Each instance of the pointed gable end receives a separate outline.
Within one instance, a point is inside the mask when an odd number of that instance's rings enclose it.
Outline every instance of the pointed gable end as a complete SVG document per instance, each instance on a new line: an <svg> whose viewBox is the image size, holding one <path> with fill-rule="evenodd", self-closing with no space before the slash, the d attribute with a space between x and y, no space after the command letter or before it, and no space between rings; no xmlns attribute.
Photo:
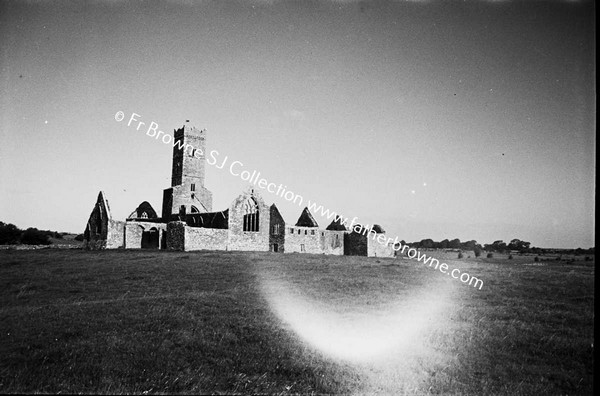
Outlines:
<svg viewBox="0 0 600 396"><path fill-rule="evenodd" d="M303 227L318 227L318 225L316 221L312 215L307 207L305 207L297 222L294 226Z"/></svg>
<svg viewBox="0 0 600 396"><path fill-rule="evenodd" d="M342 225L341 218L339 218L337 219L332 221L330 224L326 229L326 230L335 231L348 231L348 230L343 223Z"/></svg>

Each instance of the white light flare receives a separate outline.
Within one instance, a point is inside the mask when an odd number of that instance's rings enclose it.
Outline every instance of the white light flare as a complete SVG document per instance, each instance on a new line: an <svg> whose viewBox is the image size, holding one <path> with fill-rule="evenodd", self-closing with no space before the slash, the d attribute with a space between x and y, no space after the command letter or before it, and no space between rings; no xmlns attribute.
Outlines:
<svg viewBox="0 0 600 396"><path fill-rule="evenodd" d="M431 330L443 325L442 318L451 306L448 288L438 288L411 296L408 300L394 301L378 306L353 305L345 300L341 303L314 301L292 288L290 284L281 280L263 280L263 291L272 309L282 322L286 323L302 339L314 348L331 357L354 363L375 363L388 360L393 356L394 360L401 357L421 355L427 352L428 348L424 342Z"/></svg>

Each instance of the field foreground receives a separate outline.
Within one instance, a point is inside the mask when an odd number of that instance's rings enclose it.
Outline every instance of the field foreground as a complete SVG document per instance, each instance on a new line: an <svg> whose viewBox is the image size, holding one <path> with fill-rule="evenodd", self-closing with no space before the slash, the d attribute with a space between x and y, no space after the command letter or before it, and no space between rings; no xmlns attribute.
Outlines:
<svg viewBox="0 0 600 396"><path fill-rule="evenodd" d="M34 251L0 251L0 393L239 393L308 394L312 393L399 394L592 394L593 358L594 263L584 261L539 263L525 260L509 263L483 259L447 262L485 281L482 290L474 289L412 260L266 253L221 252L176 253L153 251L88 251L50 249Z"/></svg>

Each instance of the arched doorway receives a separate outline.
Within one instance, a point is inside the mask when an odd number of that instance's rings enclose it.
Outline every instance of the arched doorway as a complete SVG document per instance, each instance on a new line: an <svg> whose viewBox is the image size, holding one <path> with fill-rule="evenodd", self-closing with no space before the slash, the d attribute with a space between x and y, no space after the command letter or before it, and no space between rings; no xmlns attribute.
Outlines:
<svg viewBox="0 0 600 396"><path fill-rule="evenodd" d="M151 229L142 233L142 237L141 246L142 249L159 249L159 231L153 226Z"/></svg>

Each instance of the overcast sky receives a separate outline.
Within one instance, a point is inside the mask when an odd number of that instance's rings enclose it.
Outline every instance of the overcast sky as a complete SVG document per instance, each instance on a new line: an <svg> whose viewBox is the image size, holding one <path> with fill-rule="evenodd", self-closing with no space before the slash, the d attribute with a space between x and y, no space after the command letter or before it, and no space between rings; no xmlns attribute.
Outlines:
<svg viewBox="0 0 600 396"><path fill-rule="evenodd" d="M208 130L208 149L243 163L245 168L304 197L366 224L379 223L392 235L413 242L424 238L474 240L482 243L519 238L541 247L589 247L594 245L595 164L595 11L593 1L299 1L268 1L105 1L89 2L3 1L0 5L0 176L0 220L27 227L82 233L99 190L106 192L115 219L123 219L146 199L160 212L163 189L170 186L171 148L126 124L133 111L147 124L155 122L160 130L170 133L189 119L193 125ZM215 210L224 210L245 187L244 180L208 165L206 187L213 192ZM277 204L288 224L296 222L302 208L264 190L264 201ZM123 111L127 119L117 123L115 112ZM329 222L315 215L322 228Z"/></svg>

